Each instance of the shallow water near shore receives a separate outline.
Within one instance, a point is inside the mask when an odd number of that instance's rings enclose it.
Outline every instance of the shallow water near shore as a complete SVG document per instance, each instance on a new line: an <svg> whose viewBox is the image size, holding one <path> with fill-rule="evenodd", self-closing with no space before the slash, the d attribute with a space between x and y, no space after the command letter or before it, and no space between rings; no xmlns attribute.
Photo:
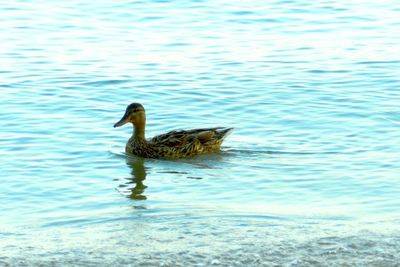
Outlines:
<svg viewBox="0 0 400 267"><path fill-rule="evenodd" d="M93 3L77 0L61 3L20 1L4 4L0 11L0 20L2 43L0 47L0 157L0 266L64 266L73 265L96 266L351 266L397 266L400 261L399 209L400 205L400 115L398 107L400 96L399 20L400 6L396 1L297 2L213 1L176 1L127 2L99 1ZM177 160L142 159L123 152L133 127L113 128L130 102L141 102L147 110L147 137L175 129L223 126L236 128L227 139L220 153Z"/></svg>

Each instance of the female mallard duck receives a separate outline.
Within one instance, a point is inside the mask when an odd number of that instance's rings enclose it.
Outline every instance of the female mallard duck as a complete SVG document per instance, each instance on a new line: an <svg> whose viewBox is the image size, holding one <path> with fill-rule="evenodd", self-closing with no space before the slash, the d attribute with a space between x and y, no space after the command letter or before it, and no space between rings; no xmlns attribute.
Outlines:
<svg viewBox="0 0 400 267"><path fill-rule="evenodd" d="M179 158L218 151L226 135L234 129L221 127L200 129L171 131L165 134L156 136L149 140L145 140L145 129L146 117L144 107L138 103L132 103L126 108L126 112L119 122L117 122L113 127L119 127L129 122L133 124L134 130L132 137L127 142L125 150L128 153L134 154L138 156L150 158Z"/></svg>

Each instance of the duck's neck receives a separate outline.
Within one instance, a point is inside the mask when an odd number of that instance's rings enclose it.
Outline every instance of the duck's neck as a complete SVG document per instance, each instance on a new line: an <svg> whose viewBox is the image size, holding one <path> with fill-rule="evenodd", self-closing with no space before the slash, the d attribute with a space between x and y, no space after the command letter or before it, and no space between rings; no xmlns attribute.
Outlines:
<svg viewBox="0 0 400 267"><path fill-rule="evenodd" d="M145 141L145 125L144 123L142 124L135 124L133 125L134 129L132 137L133 138L138 141Z"/></svg>

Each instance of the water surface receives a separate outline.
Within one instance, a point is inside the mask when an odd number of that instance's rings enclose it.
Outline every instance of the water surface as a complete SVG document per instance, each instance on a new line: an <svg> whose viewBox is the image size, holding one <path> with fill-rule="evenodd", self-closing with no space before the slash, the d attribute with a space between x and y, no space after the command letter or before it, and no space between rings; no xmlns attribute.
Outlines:
<svg viewBox="0 0 400 267"><path fill-rule="evenodd" d="M63 3L21 0L3 4L0 10L1 41L0 54L0 157L0 265L11 266L53 265L210 266L308 266L313 265L394 266L400 262L399 212L400 174L399 51L400 5L395 1L297 1L273 1L265 4L255 1L150 1L101 1L91 2L76 0ZM235 127L235 132L225 141L222 153L175 161L142 159L124 154L124 146L132 131L130 126L115 129L111 126L122 117L126 104L139 101L147 109L147 137L174 129L219 126Z"/></svg>

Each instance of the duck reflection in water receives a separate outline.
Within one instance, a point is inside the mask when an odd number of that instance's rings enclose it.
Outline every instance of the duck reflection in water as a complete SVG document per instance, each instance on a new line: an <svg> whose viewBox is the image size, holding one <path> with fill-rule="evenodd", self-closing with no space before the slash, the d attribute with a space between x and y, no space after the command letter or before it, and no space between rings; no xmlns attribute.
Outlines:
<svg viewBox="0 0 400 267"><path fill-rule="evenodd" d="M133 157L128 157L126 160L127 165L131 168L131 177L126 179L129 181L124 186L130 187L131 185L135 185L131 188L129 188L128 195L127 197L133 200L145 200L148 198L144 195L144 191L148 187L142 183L146 178L146 172L144 164L144 160L143 158Z"/></svg>

